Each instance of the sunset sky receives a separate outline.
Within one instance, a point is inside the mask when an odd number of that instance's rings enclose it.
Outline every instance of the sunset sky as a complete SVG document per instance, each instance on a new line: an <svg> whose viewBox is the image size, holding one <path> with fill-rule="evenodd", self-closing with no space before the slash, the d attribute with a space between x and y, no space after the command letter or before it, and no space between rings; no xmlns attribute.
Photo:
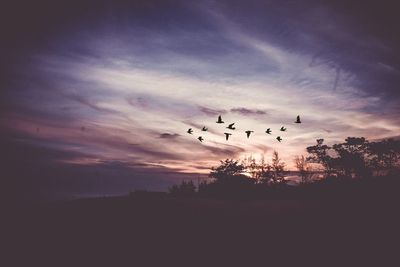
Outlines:
<svg viewBox="0 0 400 267"><path fill-rule="evenodd" d="M26 186L51 191L55 194L106 194L126 192L133 189L166 190L172 183L206 173L222 159L264 155L268 161L273 151L278 151L290 170L295 155L306 155L305 147L315 144L315 139L324 138L328 144L342 141L349 136L363 136L371 140L399 136L400 132L400 36L396 11L383 1L373 5L367 1L302 1L151 1L65 1L57 4L50 1L40 1L22 6L12 5L3 11L1 55L1 129L4 159L7 163L6 174ZM228 142L223 135L228 122L235 122L237 128ZM255 130L254 134L247 140L244 130ZM226 124L216 125L217 116L221 115ZM294 124L297 115L302 117L303 124ZM280 126L287 126L287 132L279 133ZM272 129L272 136L264 134L267 127ZM205 134L200 131L204 125L210 129ZM194 135L186 134L187 128L193 128ZM279 134L283 139L281 144L274 139ZM196 139L200 134L205 139L202 144Z"/></svg>

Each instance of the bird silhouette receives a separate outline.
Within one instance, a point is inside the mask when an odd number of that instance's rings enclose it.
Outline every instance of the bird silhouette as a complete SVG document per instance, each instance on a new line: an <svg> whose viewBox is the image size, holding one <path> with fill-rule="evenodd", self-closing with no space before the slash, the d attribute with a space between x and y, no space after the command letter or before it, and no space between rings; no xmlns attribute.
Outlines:
<svg viewBox="0 0 400 267"><path fill-rule="evenodd" d="M202 136L199 136L198 139L200 142L203 142L204 138L203 140Z"/></svg>
<svg viewBox="0 0 400 267"><path fill-rule="evenodd" d="M280 129L280 131L286 131L287 130L283 125Z"/></svg>
<svg viewBox="0 0 400 267"><path fill-rule="evenodd" d="M224 133L227 141L228 141L230 135L233 135L230 133Z"/></svg>
<svg viewBox="0 0 400 267"><path fill-rule="evenodd" d="M266 131L267 134L271 134L271 129L269 127Z"/></svg>
<svg viewBox="0 0 400 267"><path fill-rule="evenodd" d="M221 116L218 116L218 121L216 123L220 124L224 123L224 120L223 122Z"/></svg>
<svg viewBox="0 0 400 267"><path fill-rule="evenodd" d="M251 133L255 131L246 130L248 131L245 131L245 132L247 136L247 138L249 138Z"/></svg>
<svg viewBox="0 0 400 267"><path fill-rule="evenodd" d="M202 129L202 131L209 131L207 130L209 129L204 126Z"/></svg>
<svg viewBox="0 0 400 267"><path fill-rule="evenodd" d="M233 127L235 123L232 123L227 126L229 127L225 127L232 130L234 130L237 128Z"/></svg>
<svg viewBox="0 0 400 267"><path fill-rule="evenodd" d="M81 128L81 131L85 131L86 129L83 125Z"/></svg>
<svg viewBox="0 0 400 267"><path fill-rule="evenodd" d="M192 134L193 132L192 128L189 128L187 131L187 133Z"/></svg>
<svg viewBox="0 0 400 267"><path fill-rule="evenodd" d="M280 142L283 140L279 135L276 139Z"/></svg>
<svg viewBox="0 0 400 267"><path fill-rule="evenodd" d="M298 115L296 119L295 123L301 123L300 116Z"/></svg>

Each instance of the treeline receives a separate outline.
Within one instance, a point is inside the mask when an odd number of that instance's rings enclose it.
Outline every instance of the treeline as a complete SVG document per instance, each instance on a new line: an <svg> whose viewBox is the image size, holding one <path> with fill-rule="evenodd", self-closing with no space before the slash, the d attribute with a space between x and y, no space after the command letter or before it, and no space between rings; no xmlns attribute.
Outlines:
<svg viewBox="0 0 400 267"><path fill-rule="evenodd" d="M228 196L261 195L266 193L278 195L297 190L302 187L314 187L334 181L353 181L377 177L393 177L398 176L400 167L400 140L387 139L380 141L370 142L364 138L348 137L345 142L329 146L325 144L323 139L318 139L316 145L306 148L308 155L295 156L294 163L301 181L297 189L287 185L288 180L284 178L289 172L285 169L286 165L275 150L272 156L271 162L266 162L263 157L258 161L251 157L240 160L228 159L221 161L219 165L211 168L210 181L199 183L197 187L192 181L184 181L179 185L175 185L170 188L170 194L176 196L192 196L196 194L206 196Z"/></svg>
<svg viewBox="0 0 400 267"><path fill-rule="evenodd" d="M322 165L327 177L334 176L344 178L365 178L373 176L383 176L398 173L400 162L400 140L388 139L380 141L370 142L363 137L348 137L344 143L335 144L331 146L324 144L324 139L318 139L315 146L307 147L307 151L310 155L307 159L308 162L318 163Z"/></svg>

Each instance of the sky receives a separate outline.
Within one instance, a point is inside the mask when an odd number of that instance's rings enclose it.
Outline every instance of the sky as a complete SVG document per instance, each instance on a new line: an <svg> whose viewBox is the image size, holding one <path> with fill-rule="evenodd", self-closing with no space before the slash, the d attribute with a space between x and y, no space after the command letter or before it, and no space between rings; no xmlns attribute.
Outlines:
<svg viewBox="0 0 400 267"><path fill-rule="evenodd" d="M293 169L293 156L306 154L306 147L315 144L315 139L324 138L327 145L341 142L348 136L362 136L372 140L399 136L400 130L400 50L399 20L392 1L276 1L160 1L85 1L40 1L33 3L9 3L2 12L1 77L0 119L5 176L14 184L34 194L68 195L115 194L138 190L165 190L172 184L182 180L203 177L221 160L228 158L241 159L248 156L270 158L273 151L277 150L289 169ZM225 140L226 125L235 122L236 127L229 141ZM220 114L226 123L221 125L215 123ZM245 130L254 130L250 138L246 139ZM301 116L302 124L294 124L297 115ZM188 127L194 130L193 136L186 133ZM272 135L264 134L267 128L272 128ZM279 132L280 126L286 126L287 132ZM280 144L275 138L279 135L284 139ZM200 132L203 126L209 127L207 132ZM196 139L200 135L205 139L202 143Z"/></svg>

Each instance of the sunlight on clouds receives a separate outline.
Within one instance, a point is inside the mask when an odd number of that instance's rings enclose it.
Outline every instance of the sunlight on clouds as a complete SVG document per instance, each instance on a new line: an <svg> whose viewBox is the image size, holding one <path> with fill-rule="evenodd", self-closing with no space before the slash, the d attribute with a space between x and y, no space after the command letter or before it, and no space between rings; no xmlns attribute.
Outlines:
<svg viewBox="0 0 400 267"><path fill-rule="evenodd" d="M334 93L309 86L306 93L296 85L267 74L260 80L247 81L232 76L230 83L204 80L179 73L165 72L138 68L98 66L91 64L84 67L85 81L93 85L88 88L95 92L97 86L107 92L102 100L95 103L98 107L124 114L132 119L132 124L116 120L111 116L102 115L97 118L101 126L130 130L125 133L120 133L122 138L128 142L140 143L152 151L171 151L181 155L182 162L172 164L164 164L162 158L157 161L165 167L184 168L192 172L194 167L187 167L186 160L196 161L212 158L216 161L222 158L234 156L241 157L251 154L257 155L265 152L256 147L260 144L271 146L271 154L273 149L279 150L290 167L293 155L305 153L304 148L312 143L324 133L321 128L338 128L334 125L348 125L352 131L341 130L335 137L343 139L354 132L354 127L358 128L360 134L368 134L368 125L393 130L398 129L384 122L367 123L374 119L357 110L367 107L371 100L377 102L378 98L353 99L350 93ZM218 127L215 123L216 116L210 117L199 110L199 105L217 109L230 110L236 107L258 108L268 110L267 114L255 115L243 115L229 112L222 115L226 122L236 122L237 129L229 141L230 145L243 149L243 152L231 154L217 154L215 158L201 148L196 139L199 134L205 138L204 146L217 149L227 143L224 138L225 126ZM195 128L195 136L186 135L186 129L191 126L185 123L186 118L199 125L204 125L210 128L210 132L204 133ZM168 132L181 135L177 140L156 140L157 133ZM126 150L121 148L113 149L106 146L110 153L105 153L110 157L114 156L123 157ZM302 114L303 125L293 125L296 114ZM249 140L245 136L244 131L250 129L256 131ZM288 126L288 132L282 134L277 130L283 125ZM266 128L272 128L274 135L269 137L264 133ZM143 161L154 164L154 157L147 156ZM284 140L281 144L274 139L281 134ZM291 53L284 55L289 63L291 55L296 56ZM157 146L149 145L157 142Z"/></svg>
<svg viewBox="0 0 400 267"><path fill-rule="evenodd" d="M344 69L337 90L332 90L335 80L335 68L328 64L310 65L314 55L289 50L259 36L254 36L241 25L227 18L222 12L205 9L215 27L214 31L203 31L204 37L182 30L165 34L132 26L119 32L120 36L108 35L100 31L84 37L79 45L94 54L85 56L58 52L40 54L31 57L35 64L35 74L50 82L46 85L38 84L38 93L51 91L57 96L54 106L45 107L52 111L61 104L73 110L73 130L68 130L68 126L55 125L44 128L39 134L34 130L42 121L18 122L12 126L39 138L65 142L64 149L70 149L74 145L94 157L66 160L70 164L93 164L103 159L117 159L169 168L179 172L207 173L207 167L217 164L220 159L264 155L267 161L275 149L280 153L289 168L293 168L293 156L305 153L305 147L313 145L316 138L326 138L328 142L341 141L348 136L356 135L371 138L381 138L398 134L400 128L389 119L384 119L374 110L382 104L381 97L365 95L354 85L356 80L350 71ZM221 49L219 54L212 50L204 56L191 51L179 52L176 47L194 47L199 40L213 49ZM234 121L237 128L226 142L223 133L228 131L225 127ZM224 125L215 125L218 112L222 113ZM303 122L300 126L294 123L295 117L300 114ZM247 140L244 130L255 130L254 134ZM193 136L186 133L189 126L195 130ZM265 134L266 128L273 128L272 136ZM196 139L201 134L205 140L203 145ZM287 126L288 132L279 132L280 126ZM209 127L209 132L200 132L202 126ZM214 46L215 40L222 40L219 48ZM144 53L139 47L149 47L149 52ZM275 138L282 135L283 142L279 144ZM81 125L86 125L87 130L79 131Z"/></svg>

